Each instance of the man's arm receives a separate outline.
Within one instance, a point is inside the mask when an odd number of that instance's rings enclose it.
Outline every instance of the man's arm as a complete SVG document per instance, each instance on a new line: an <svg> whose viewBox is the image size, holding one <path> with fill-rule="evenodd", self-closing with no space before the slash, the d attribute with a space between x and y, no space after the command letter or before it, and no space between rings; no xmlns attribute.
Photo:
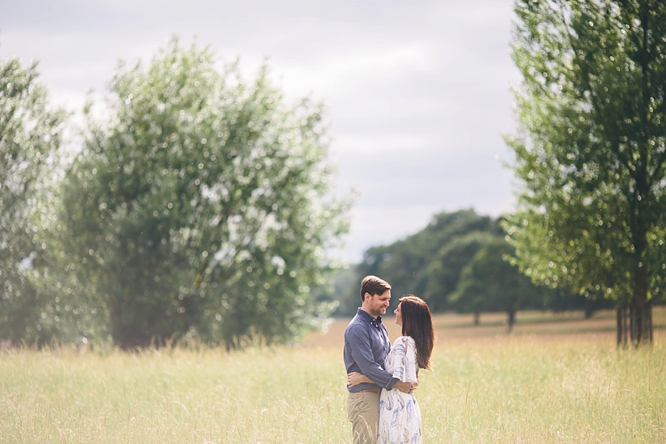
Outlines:
<svg viewBox="0 0 666 444"><path fill-rule="evenodd" d="M351 372L353 373L348 374L348 386L352 387L361 383L376 383L365 375L355 372ZM417 387L418 383L403 382L398 379L392 387L406 393L410 393Z"/></svg>
<svg viewBox="0 0 666 444"><path fill-rule="evenodd" d="M383 369L380 364L374 361L374 356L370 344L370 339L368 333L364 328L358 326L349 330L350 339L349 343L351 348L351 353L354 360L359 367L362 373L376 384L382 387L389 389L399 380Z"/></svg>

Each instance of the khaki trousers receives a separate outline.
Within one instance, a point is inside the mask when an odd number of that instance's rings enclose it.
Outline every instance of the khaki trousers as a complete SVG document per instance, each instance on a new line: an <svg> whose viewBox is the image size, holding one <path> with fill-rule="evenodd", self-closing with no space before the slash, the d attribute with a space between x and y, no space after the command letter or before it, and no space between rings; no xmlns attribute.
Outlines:
<svg viewBox="0 0 666 444"><path fill-rule="evenodd" d="M378 435L379 411L380 394L371 392L348 393L347 407L348 418L353 427L353 444L376 444Z"/></svg>

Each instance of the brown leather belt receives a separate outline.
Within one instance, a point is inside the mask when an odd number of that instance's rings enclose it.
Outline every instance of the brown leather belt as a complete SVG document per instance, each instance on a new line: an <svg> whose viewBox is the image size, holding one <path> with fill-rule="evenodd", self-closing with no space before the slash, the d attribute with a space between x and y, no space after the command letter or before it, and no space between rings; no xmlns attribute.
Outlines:
<svg viewBox="0 0 666 444"><path fill-rule="evenodd" d="M370 392L378 394L382 393L380 388L369 388L367 389L363 389L358 392Z"/></svg>

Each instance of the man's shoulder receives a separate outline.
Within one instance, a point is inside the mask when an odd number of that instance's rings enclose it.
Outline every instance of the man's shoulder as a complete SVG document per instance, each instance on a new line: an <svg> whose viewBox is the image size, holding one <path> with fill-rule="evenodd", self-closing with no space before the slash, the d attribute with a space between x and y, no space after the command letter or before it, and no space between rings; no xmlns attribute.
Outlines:
<svg viewBox="0 0 666 444"><path fill-rule="evenodd" d="M367 331L367 324L362 317L357 314L351 320L346 328L345 333L346 337L348 333L352 332L357 333L355 332Z"/></svg>
<svg viewBox="0 0 666 444"><path fill-rule="evenodd" d="M356 314L350 321L346 329L349 330L349 329L358 328L358 327L363 325L363 320L359 314Z"/></svg>

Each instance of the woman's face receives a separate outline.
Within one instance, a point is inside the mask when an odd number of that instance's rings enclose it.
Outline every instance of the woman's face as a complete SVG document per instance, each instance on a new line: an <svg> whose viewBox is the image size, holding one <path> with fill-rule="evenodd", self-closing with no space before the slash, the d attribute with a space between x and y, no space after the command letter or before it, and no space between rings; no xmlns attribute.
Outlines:
<svg viewBox="0 0 666 444"><path fill-rule="evenodd" d="M396 314L395 322L397 325L402 326L401 302L395 310L394 309L395 316Z"/></svg>

